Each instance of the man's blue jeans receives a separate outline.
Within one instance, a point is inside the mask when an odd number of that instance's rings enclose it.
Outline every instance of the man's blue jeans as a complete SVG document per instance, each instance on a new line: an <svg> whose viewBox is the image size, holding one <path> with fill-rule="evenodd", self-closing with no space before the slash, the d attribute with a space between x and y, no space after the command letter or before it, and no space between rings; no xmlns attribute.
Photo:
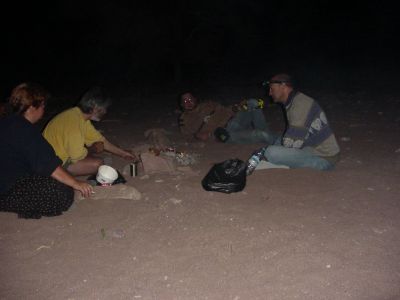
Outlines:
<svg viewBox="0 0 400 300"><path fill-rule="evenodd" d="M311 168L319 170L330 170L334 168L333 164L327 160L312 153L311 148L305 148L301 149L293 148L289 148L279 145L280 141L279 138L275 145L269 145L264 153L265 158L270 162L274 164L281 165L285 165L291 168Z"/></svg>
<svg viewBox="0 0 400 300"><path fill-rule="evenodd" d="M250 99L247 101L248 111L239 111L228 123L225 129L228 131L230 137L227 142L228 143L250 144L251 143L262 143L273 144L277 137L269 130L264 114L262 110L257 108L258 103L256 99Z"/></svg>

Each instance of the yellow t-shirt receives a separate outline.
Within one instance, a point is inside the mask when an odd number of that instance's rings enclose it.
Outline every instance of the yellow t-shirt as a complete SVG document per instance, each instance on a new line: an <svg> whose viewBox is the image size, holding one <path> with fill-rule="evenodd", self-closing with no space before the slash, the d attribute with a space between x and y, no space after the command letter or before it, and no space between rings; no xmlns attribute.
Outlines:
<svg viewBox="0 0 400 300"><path fill-rule="evenodd" d="M48 123L43 132L43 135L47 141L51 144L58 157L62 160L64 165L69 160L74 163L75 162L85 158L88 152L84 145L91 146L94 142L103 141L105 138L95 129L90 120L85 120L81 111L78 107L74 107L58 114Z"/></svg>

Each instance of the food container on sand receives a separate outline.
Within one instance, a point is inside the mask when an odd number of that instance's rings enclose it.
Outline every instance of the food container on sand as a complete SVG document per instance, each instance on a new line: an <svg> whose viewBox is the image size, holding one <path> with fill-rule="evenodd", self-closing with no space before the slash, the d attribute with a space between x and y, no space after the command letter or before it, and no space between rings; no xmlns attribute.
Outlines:
<svg viewBox="0 0 400 300"><path fill-rule="evenodd" d="M110 166L106 165L101 165L98 170L97 177L96 175L96 180L103 186L111 186L116 179L118 178L118 174L116 170Z"/></svg>

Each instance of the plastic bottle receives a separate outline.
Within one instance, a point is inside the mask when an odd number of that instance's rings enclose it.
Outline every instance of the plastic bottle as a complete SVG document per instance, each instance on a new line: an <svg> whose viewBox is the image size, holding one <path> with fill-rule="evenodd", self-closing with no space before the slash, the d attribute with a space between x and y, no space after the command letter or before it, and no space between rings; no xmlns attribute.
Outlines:
<svg viewBox="0 0 400 300"><path fill-rule="evenodd" d="M253 173L257 166L259 164L263 157L266 147L264 147L255 151L249 159L247 163L246 175L250 175Z"/></svg>

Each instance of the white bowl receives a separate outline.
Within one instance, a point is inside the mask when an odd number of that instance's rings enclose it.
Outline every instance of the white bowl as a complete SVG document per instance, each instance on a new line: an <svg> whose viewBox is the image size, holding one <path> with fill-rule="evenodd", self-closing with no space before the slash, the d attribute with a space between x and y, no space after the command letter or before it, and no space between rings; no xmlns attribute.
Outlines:
<svg viewBox="0 0 400 300"><path fill-rule="evenodd" d="M96 180L102 185L109 186L107 185L112 185L113 182L118 178L118 174L116 170L113 168L107 165L101 165L98 170L97 177L96 175Z"/></svg>

